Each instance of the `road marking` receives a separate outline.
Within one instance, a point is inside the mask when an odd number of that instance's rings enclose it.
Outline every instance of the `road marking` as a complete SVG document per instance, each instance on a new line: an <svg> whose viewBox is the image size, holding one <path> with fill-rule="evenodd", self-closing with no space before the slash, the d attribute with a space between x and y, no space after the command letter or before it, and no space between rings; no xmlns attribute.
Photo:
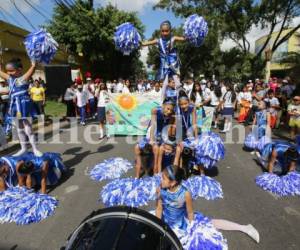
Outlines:
<svg viewBox="0 0 300 250"><path fill-rule="evenodd" d="M73 192L78 190L79 188L79 186L75 185L70 185L72 186L67 186L69 187L65 188L65 194Z"/></svg>
<svg viewBox="0 0 300 250"><path fill-rule="evenodd" d="M84 174L85 176L89 176L89 171L90 173L89 168L90 167L86 167L85 171L84 169Z"/></svg>
<svg viewBox="0 0 300 250"><path fill-rule="evenodd" d="M300 217L300 212L295 209L291 207L285 207L284 209L287 214L295 216Z"/></svg>

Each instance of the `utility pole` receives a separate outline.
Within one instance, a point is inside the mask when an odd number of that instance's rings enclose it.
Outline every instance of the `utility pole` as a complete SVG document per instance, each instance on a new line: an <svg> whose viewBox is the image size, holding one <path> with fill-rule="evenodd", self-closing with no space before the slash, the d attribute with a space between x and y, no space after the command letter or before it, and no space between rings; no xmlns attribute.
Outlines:
<svg viewBox="0 0 300 250"><path fill-rule="evenodd" d="M92 9L94 8L94 0L88 0L91 10Z"/></svg>

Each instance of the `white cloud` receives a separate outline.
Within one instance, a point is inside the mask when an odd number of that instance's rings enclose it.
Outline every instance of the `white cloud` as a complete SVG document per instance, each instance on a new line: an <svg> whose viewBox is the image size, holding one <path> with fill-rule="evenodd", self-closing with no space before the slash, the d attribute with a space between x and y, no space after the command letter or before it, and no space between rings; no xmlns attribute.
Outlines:
<svg viewBox="0 0 300 250"><path fill-rule="evenodd" d="M248 40L250 43L250 51L253 52L254 52L255 48L255 41L263 36L268 34L269 33L269 29L268 28L262 29L253 25L250 31L246 36ZM231 39L226 39L222 42L221 47L221 48L224 52L225 51L237 46ZM295 26L299 25L300 21L300 17L296 17L298 18L294 18L291 24L291 27L295 27ZM280 27L280 25L278 25L275 28L274 32L279 31Z"/></svg>
<svg viewBox="0 0 300 250"><path fill-rule="evenodd" d="M29 13L29 12L33 11L32 7L28 5L25 1L15 0L16 5L18 8L19 9L25 13ZM1 0L1 8L2 8L6 11L10 13L14 12L15 11L15 7L11 1L9 0ZM41 1L39 0L31 0L29 1L32 5L37 6L41 4Z"/></svg>
<svg viewBox="0 0 300 250"><path fill-rule="evenodd" d="M147 7L151 7L160 1L158 0L98 0L97 2L101 4L106 5L109 3L110 3L118 8L118 9L128 11L142 11Z"/></svg>

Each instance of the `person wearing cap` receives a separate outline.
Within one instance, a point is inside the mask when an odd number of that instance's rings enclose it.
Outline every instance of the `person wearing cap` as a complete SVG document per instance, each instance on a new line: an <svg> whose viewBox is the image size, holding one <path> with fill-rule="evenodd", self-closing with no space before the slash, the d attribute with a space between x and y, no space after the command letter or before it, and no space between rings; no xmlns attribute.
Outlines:
<svg viewBox="0 0 300 250"><path fill-rule="evenodd" d="M292 103L288 105L288 113L290 117L289 124L289 125L291 129L290 131L291 139L294 140L296 134L300 134L300 96L295 96L293 99Z"/></svg>

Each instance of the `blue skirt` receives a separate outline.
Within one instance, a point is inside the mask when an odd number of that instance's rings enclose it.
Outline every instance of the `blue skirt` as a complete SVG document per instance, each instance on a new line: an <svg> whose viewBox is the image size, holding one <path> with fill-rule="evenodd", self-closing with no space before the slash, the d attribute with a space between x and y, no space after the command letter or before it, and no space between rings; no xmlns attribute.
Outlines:
<svg viewBox="0 0 300 250"><path fill-rule="evenodd" d="M105 122L106 120L106 111L105 107L98 107L97 110L97 117L99 122Z"/></svg>
<svg viewBox="0 0 300 250"><path fill-rule="evenodd" d="M232 107L225 107L221 112L221 114L225 116L225 115L228 116L230 115L231 116L235 115L234 114L234 108Z"/></svg>

